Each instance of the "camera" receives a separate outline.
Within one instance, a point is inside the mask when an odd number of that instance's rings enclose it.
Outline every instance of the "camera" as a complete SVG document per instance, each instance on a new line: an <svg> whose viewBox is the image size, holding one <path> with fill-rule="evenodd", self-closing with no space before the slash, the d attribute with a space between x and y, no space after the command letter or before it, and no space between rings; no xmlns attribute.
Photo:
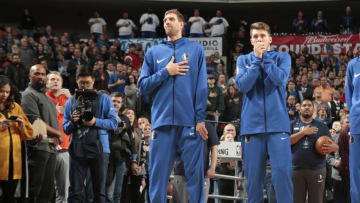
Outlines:
<svg viewBox="0 0 360 203"><path fill-rule="evenodd" d="M92 101L94 101L95 100L97 96L97 92L95 90L81 89L80 90L76 90L75 95L75 99L80 102L78 104L75 108L75 112L76 110L78 112L80 116L80 120L84 120L84 121L88 122L92 120L94 115L92 113Z"/></svg>

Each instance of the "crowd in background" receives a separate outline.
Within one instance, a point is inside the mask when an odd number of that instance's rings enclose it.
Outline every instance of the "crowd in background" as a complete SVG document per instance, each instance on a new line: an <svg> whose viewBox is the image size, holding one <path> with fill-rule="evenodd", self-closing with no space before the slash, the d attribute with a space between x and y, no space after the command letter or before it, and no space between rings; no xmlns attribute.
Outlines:
<svg viewBox="0 0 360 203"><path fill-rule="evenodd" d="M127 39L134 37L136 28L140 30L139 37L150 38L157 36L156 30L161 24L161 20L150 9L140 17L139 23L131 21L127 12L123 13L122 18L115 24L119 30L119 38L110 42L106 34L106 22L97 12L89 19L90 35L87 41L72 41L70 32L55 33L50 25L46 25L43 31L36 23L36 17L26 9L21 22L21 28L6 26L0 27L0 75L6 75L17 91L22 92L28 87L30 68L35 64L41 64L48 74L53 71L59 72L63 83L63 88L68 89L72 95L77 87L75 72L81 67L87 67L93 74L95 78L94 88L110 95L114 98L121 98L117 113L128 117L130 129L129 133L135 139L137 152L142 139L146 150L151 129L149 124L151 105L151 96L141 96L138 92L137 83L145 54L143 48L140 44L130 44L128 53L123 51L119 39ZM345 103L345 75L348 62L359 54L351 52L334 55L331 47L325 56L309 54L308 48L304 47L299 54L290 52L292 63L291 72L286 88L287 108L290 119L295 120L299 118L300 104L302 100L309 99L313 101L315 108L313 118L326 124L333 135L342 133L338 122L350 112ZM207 121L214 121L220 140L233 141L238 139L239 125L241 119L242 95L237 89L235 82L237 56L250 52L248 23L243 21L233 34L233 41L225 46L232 48L220 53L216 52L206 58L208 91ZM229 25L223 16L221 10L216 10L216 16L205 21L200 15L199 10L194 10L194 16L190 17L184 31L185 36L198 37L208 36L215 37L223 37L231 34L227 32ZM303 34L310 32L322 33L327 32L328 22L323 18L323 14L320 10L312 21L307 21L300 10L298 16L293 21L292 26L294 33ZM135 173L127 175L125 180L121 180L125 186L132 177L134 187L115 188L116 191L127 190L128 196L124 195L128 202L137 202L137 192L140 187L146 187L147 183L146 173L141 173L139 169L135 169ZM339 28L341 33L357 33L356 20L351 16L351 7L346 7L346 14L342 18ZM225 124L217 124L217 120L232 123L236 126L236 130L226 130ZM235 169L233 165L219 168L228 174ZM13 96L16 102L21 103L21 96L18 94ZM344 176L349 173L340 171Z"/></svg>

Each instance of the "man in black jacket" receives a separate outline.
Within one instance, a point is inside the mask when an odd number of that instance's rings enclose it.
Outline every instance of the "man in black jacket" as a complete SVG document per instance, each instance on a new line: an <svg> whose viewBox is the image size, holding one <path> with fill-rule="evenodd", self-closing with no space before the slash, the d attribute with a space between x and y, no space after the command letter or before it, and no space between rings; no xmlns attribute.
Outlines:
<svg viewBox="0 0 360 203"><path fill-rule="evenodd" d="M296 87L297 91L299 92L300 98L301 101L305 99L309 99L311 100L313 99L313 95L314 89L311 85L308 84L308 79L306 75L303 75L301 80L301 84Z"/></svg>
<svg viewBox="0 0 360 203"><path fill-rule="evenodd" d="M76 80L75 75L76 77L76 70L80 68L79 67L88 65L87 64L87 63L81 56L81 50L76 48L74 51L74 55L73 59L69 62L67 70L67 75L65 79L64 77L64 87L66 84L66 87L70 90L73 95L75 88L77 88Z"/></svg>
<svg viewBox="0 0 360 203"><path fill-rule="evenodd" d="M5 74L13 84L17 87L19 91L22 91L26 89L27 83L28 74L26 69L22 62L21 63L20 56L17 54L13 54L12 57L12 63L11 63L7 66L5 70Z"/></svg>

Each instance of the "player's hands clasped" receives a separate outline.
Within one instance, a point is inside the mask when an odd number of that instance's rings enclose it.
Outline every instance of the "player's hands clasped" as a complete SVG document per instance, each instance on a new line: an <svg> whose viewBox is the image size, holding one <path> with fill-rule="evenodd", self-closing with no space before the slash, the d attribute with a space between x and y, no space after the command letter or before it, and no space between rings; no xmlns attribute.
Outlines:
<svg viewBox="0 0 360 203"><path fill-rule="evenodd" d="M188 63L188 61L183 61L178 63L174 63L174 57L173 55L170 61L167 65L166 67L170 75L172 76L177 75L184 76L187 74L185 73L189 71L190 66L184 65Z"/></svg>
<svg viewBox="0 0 360 203"><path fill-rule="evenodd" d="M267 48L265 44L266 43L260 42L259 42L255 44L254 47L254 53L256 57L261 58L262 58L263 54L266 50Z"/></svg>

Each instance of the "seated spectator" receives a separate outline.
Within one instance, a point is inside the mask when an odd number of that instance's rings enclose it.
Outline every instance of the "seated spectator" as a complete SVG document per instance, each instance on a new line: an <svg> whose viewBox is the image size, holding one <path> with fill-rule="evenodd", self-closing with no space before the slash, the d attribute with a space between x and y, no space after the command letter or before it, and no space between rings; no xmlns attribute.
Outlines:
<svg viewBox="0 0 360 203"><path fill-rule="evenodd" d="M27 71L24 66L20 59L20 56L17 54L13 54L12 57L12 62L8 65L7 65L5 70L5 74L9 79L17 88L20 91L24 91L27 85L27 80L28 76L26 73Z"/></svg>
<svg viewBox="0 0 360 203"><path fill-rule="evenodd" d="M141 31L141 37L144 38L154 38L156 33L156 29L157 27L160 23L158 16L155 14L153 12L152 8L148 7L147 12L141 15L140 19Z"/></svg>
<svg viewBox="0 0 360 203"><path fill-rule="evenodd" d="M331 61L330 62L329 66L332 67L336 68L335 72L339 72L340 67L340 63L339 59L335 56L334 55L334 51L332 47L330 47L327 52L327 56L324 57L323 64L327 64L327 61Z"/></svg>
<svg viewBox="0 0 360 203"><path fill-rule="evenodd" d="M213 61L214 57L208 56L207 55L206 60L207 74L215 74L217 71L216 72L217 68L217 64L213 63Z"/></svg>
<svg viewBox="0 0 360 203"><path fill-rule="evenodd" d="M306 75L303 75L301 79L301 83L296 87L297 92L298 90L299 96L301 101L305 99L309 99L312 100L314 88L310 85L308 84L308 80Z"/></svg>
<svg viewBox="0 0 360 203"><path fill-rule="evenodd" d="M218 9L216 12L216 16L210 19L209 24L211 27L211 31L210 36L213 37L222 37L227 34L227 32L229 25L227 21L223 16L222 18L222 11Z"/></svg>
<svg viewBox="0 0 360 203"><path fill-rule="evenodd" d="M328 24L327 20L323 17L323 13L320 9L317 13L317 16L312 20L312 24L311 24L313 32L318 33L322 33L327 32L328 28Z"/></svg>
<svg viewBox="0 0 360 203"><path fill-rule="evenodd" d="M345 11L345 15L341 18L340 25L340 33L343 34L352 34L357 33L357 29L356 20L353 16L351 12L351 8L350 6L346 6Z"/></svg>
<svg viewBox="0 0 360 203"><path fill-rule="evenodd" d="M298 11L297 18L294 19L292 23L292 28L294 33L295 32L297 34L303 34L308 32L308 23L306 19L304 19L303 13L302 11Z"/></svg>
<svg viewBox="0 0 360 203"><path fill-rule="evenodd" d="M289 80L291 81L288 81L287 88L287 93L286 91L287 97L291 95L295 97L295 102L299 102L300 100L299 92L296 89L296 84L293 80ZM295 105L295 104L296 103L292 104Z"/></svg>
<svg viewBox="0 0 360 203"><path fill-rule="evenodd" d="M21 142L23 140L29 140L33 138L33 129L28 119L19 105L14 101L15 91L10 84L10 80L5 76L0 76L0 98L1 96L0 105L0 154L1 152L0 161L0 187L2 190L2 194L0 198L0 202L16 203L14 197L16 188L19 182L22 178L23 159L22 155Z"/></svg>
<svg viewBox="0 0 360 203"><path fill-rule="evenodd" d="M218 79L217 86L220 87L221 90L223 94L226 94L227 84L226 77L225 75L221 73L221 74L218 75Z"/></svg>
<svg viewBox="0 0 360 203"><path fill-rule="evenodd" d="M322 96L321 100L324 102L328 102L332 101L334 92L334 88L333 88L329 85L327 80L326 77L321 77L320 80L321 86L315 88L315 91L320 91Z"/></svg>
<svg viewBox="0 0 360 203"><path fill-rule="evenodd" d="M128 53L124 55L124 61L126 61L127 57L130 59L130 64L132 68L139 69L140 67L141 66L139 57L137 53L136 52L136 45L134 44L130 44L129 47L129 51Z"/></svg>
<svg viewBox="0 0 360 203"><path fill-rule="evenodd" d="M200 13L198 9L195 9L194 12L194 16L190 17L188 21L191 25L190 30L190 36L188 37L203 37L204 35L204 29L206 22L200 15Z"/></svg>
<svg viewBox="0 0 360 203"><path fill-rule="evenodd" d="M226 91L227 92L224 100L225 108L223 116L221 120L227 122L235 122L239 123L241 118L242 98L242 94L240 94L236 88L236 85L234 84L230 84Z"/></svg>
<svg viewBox="0 0 360 203"><path fill-rule="evenodd" d="M132 20L128 18L128 13L126 12L124 12L122 18L121 18L117 21L116 26L118 28L119 36L120 39L129 39L131 38L133 34L133 30L137 28L137 27Z"/></svg>
<svg viewBox="0 0 360 203"><path fill-rule="evenodd" d="M297 119L298 117L298 116L295 105L296 104L296 100L294 95L289 95L287 99L287 109L289 116L290 120L292 121Z"/></svg>

